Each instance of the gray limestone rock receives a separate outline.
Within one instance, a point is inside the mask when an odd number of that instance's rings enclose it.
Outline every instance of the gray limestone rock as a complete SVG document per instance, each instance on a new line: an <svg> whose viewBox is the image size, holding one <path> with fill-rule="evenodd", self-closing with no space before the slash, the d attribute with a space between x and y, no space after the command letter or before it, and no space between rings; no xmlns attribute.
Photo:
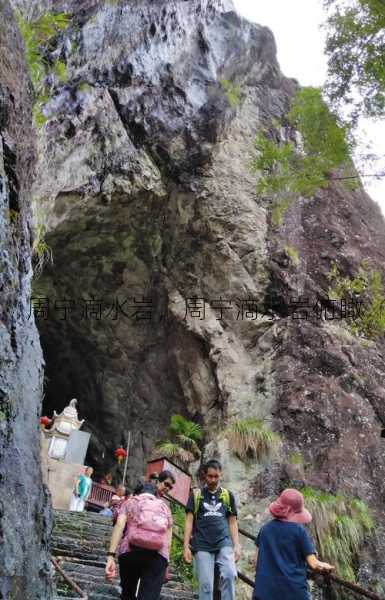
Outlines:
<svg viewBox="0 0 385 600"><path fill-rule="evenodd" d="M1 109L0 130L0 361L0 597L22 600L41 600L50 598L48 544L51 527L51 515L49 505L49 494L42 481L39 452L40 434L39 420L42 394L42 354L33 316L30 316L31 270L31 187L35 157L35 138L31 126L31 90L23 53L23 46L8 2L0 2L0 105Z"/></svg>

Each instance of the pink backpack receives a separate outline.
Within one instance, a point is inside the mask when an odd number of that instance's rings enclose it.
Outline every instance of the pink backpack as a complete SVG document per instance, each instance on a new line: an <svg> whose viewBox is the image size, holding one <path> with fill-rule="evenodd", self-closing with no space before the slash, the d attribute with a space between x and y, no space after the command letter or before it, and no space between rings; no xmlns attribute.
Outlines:
<svg viewBox="0 0 385 600"><path fill-rule="evenodd" d="M153 550L160 550L164 545L168 529L170 525L169 509L163 501L150 494L145 493L132 497L129 501L129 507L127 511L128 521L128 542L130 546L137 546L144 549Z"/></svg>

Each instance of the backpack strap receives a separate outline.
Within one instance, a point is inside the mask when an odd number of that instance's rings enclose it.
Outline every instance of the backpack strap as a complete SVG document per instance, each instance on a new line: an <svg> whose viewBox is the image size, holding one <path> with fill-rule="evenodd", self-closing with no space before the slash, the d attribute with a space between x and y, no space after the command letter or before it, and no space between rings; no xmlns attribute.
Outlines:
<svg viewBox="0 0 385 600"><path fill-rule="evenodd" d="M229 512L232 512L230 494L229 490L225 488L221 488L221 490L218 498L223 504ZM200 502L202 498L202 492L200 488L193 489L194 509L194 517L196 517L199 510Z"/></svg>
<svg viewBox="0 0 385 600"><path fill-rule="evenodd" d="M200 488L197 488L193 490L194 508L194 517L196 517L199 510L200 502L202 497L202 493Z"/></svg>
<svg viewBox="0 0 385 600"><path fill-rule="evenodd" d="M232 512L231 505L230 493L228 489L224 488L221 488L219 499L223 504L229 512Z"/></svg>

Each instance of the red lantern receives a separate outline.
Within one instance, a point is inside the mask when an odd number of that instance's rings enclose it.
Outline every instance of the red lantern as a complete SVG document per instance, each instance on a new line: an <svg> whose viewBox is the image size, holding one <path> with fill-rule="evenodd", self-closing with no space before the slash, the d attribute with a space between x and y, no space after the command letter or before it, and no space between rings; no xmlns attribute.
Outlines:
<svg viewBox="0 0 385 600"><path fill-rule="evenodd" d="M41 429L44 430L48 424L49 425L51 423L51 419L46 416L42 416L41 418L40 416L40 421Z"/></svg>
<svg viewBox="0 0 385 600"><path fill-rule="evenodd" d="M126 458L127 454L126 450L123 449L125 448L119 447L115 450L114 454L118 461L119 466L125 458Z"/></svg>

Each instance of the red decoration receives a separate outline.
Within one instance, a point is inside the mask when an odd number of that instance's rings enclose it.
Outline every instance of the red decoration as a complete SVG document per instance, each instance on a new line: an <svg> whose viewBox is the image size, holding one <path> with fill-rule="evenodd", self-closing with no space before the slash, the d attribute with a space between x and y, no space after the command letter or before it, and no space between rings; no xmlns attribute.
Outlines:
<svg viewBox="0 0 385 600"><path fill-rule="evenodd" d="M123 449L125 448L119 447L115 450L114 454L118 461L119 465L120 465L124 458L125 459L127 455L127 454L126 450Z"/></svg>
<svg viewBox="0 0 385 600"><path fill-rule="evenodd" d="M51 423L51 419L50 418L46 416L42 416L41 418L40 416L40 424L42 429L44 430L46 426L50 424Z"/></svg>

